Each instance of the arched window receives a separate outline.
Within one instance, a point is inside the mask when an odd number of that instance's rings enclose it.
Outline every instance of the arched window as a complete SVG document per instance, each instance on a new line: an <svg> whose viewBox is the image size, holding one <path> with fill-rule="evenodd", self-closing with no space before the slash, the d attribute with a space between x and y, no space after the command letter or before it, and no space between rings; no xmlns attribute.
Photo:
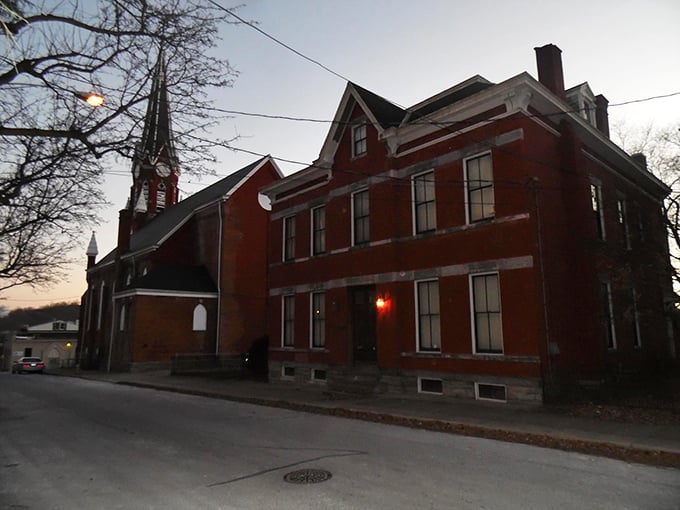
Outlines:
<svg viewBox="0 0 680 510"><path fill-rule="evenodd" d="M97 326L97 330L101 330L103 311L104 294L105 286L105 282L101 281L100 285L99 300L98 307Z"/></svg>
<svg viewBox="0 0 680 510"><path fill-rule="evenodd" d="M126 310L126 305L122 303L120 311L119 330L121 332L125 331Z"/></svg>
<svg viewBox="0 0 680 510"><path fill-rule="evenodd" d="M194 308L193 315L193 331L205 331L207 328L207 311L204 305L199 304Z"/></svg>
<svg viewBox="0 0 680 510"><path fill-rule="evenodd" d="M157 198L156 209L158 213L164 210L166 203L166 188L165 183L161 182L157 185L157 189L156 200Z"/></svg>

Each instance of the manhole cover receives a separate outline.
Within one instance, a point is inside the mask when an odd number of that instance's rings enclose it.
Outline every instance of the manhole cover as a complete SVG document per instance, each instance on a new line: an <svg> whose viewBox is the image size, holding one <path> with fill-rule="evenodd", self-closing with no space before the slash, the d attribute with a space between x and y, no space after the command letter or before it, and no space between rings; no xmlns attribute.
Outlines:
<svg viewBox="0 0 680 510"><path fill-rule="evenodd" d="M303 469L301 470L294 471L284 475L284 481L296 484L310 484L323 482L328 480L333 476L329 471L318 469Z"/></svg>

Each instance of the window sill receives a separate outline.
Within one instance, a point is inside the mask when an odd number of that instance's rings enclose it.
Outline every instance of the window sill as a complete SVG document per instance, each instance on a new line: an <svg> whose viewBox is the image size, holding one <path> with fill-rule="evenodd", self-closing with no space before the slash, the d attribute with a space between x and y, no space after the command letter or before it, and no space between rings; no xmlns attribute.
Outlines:
<svg viewBox="0 0 680 510"><path fill-rule="evenodd" d="M440 359L466 360L481 361L532 363L540 363L540 356L534 356L511 355L487 353L448 353L420 351L414 352L401 352L400 355L403 358Z"/></svg>

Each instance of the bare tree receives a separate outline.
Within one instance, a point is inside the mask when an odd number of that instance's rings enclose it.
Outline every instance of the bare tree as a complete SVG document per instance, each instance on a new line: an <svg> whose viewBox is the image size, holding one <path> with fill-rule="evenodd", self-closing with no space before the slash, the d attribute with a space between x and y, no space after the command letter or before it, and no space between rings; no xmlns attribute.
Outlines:
<svg viewBox="0 0 680 510"><path fill-rule="evenodd" d="M62 276L75 240L97 221L97 213L103 203L100 188L103 170L117 158L130 158L139 139L154 69L161 47L167 61L167 84L171 96L175 143L185 173L205 171L214 160L209 143L199 135L219 121L206 98L211 87L228 87L237 74L227 61L212 56L221 24L230 22L228 14L207 0L0 0L0 41L3 47L0 57L0 165L0 291L19 285L39 286L55 282ZM101 93L106 103L95 109L80 101L83 91Z"/></svg>
<svg viewBox="0 0 680 510"><path fill-rule="evenodd" d="M634 128L622 123L614 126L611 134L617 139L620 146L630 153L643 153L646 157L649 170L671 188L671 192L663 204L663 208L668 238L675 290L680 289L680 125L671 125L661 128L656 128L651 124L642 127Z"/></svg>

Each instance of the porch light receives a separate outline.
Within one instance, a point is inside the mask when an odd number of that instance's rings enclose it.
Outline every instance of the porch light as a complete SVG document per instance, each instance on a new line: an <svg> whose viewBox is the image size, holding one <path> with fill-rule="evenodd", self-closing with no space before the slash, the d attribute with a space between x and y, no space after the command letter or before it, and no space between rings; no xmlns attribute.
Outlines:
<svg viewBox="0 0 680 510"><path fill-rule="evenodd" d="M385 308L386 304L386 300L381 296L379 296L376 300L375 305L376 303L376 308L380 310Z"/></svg>

